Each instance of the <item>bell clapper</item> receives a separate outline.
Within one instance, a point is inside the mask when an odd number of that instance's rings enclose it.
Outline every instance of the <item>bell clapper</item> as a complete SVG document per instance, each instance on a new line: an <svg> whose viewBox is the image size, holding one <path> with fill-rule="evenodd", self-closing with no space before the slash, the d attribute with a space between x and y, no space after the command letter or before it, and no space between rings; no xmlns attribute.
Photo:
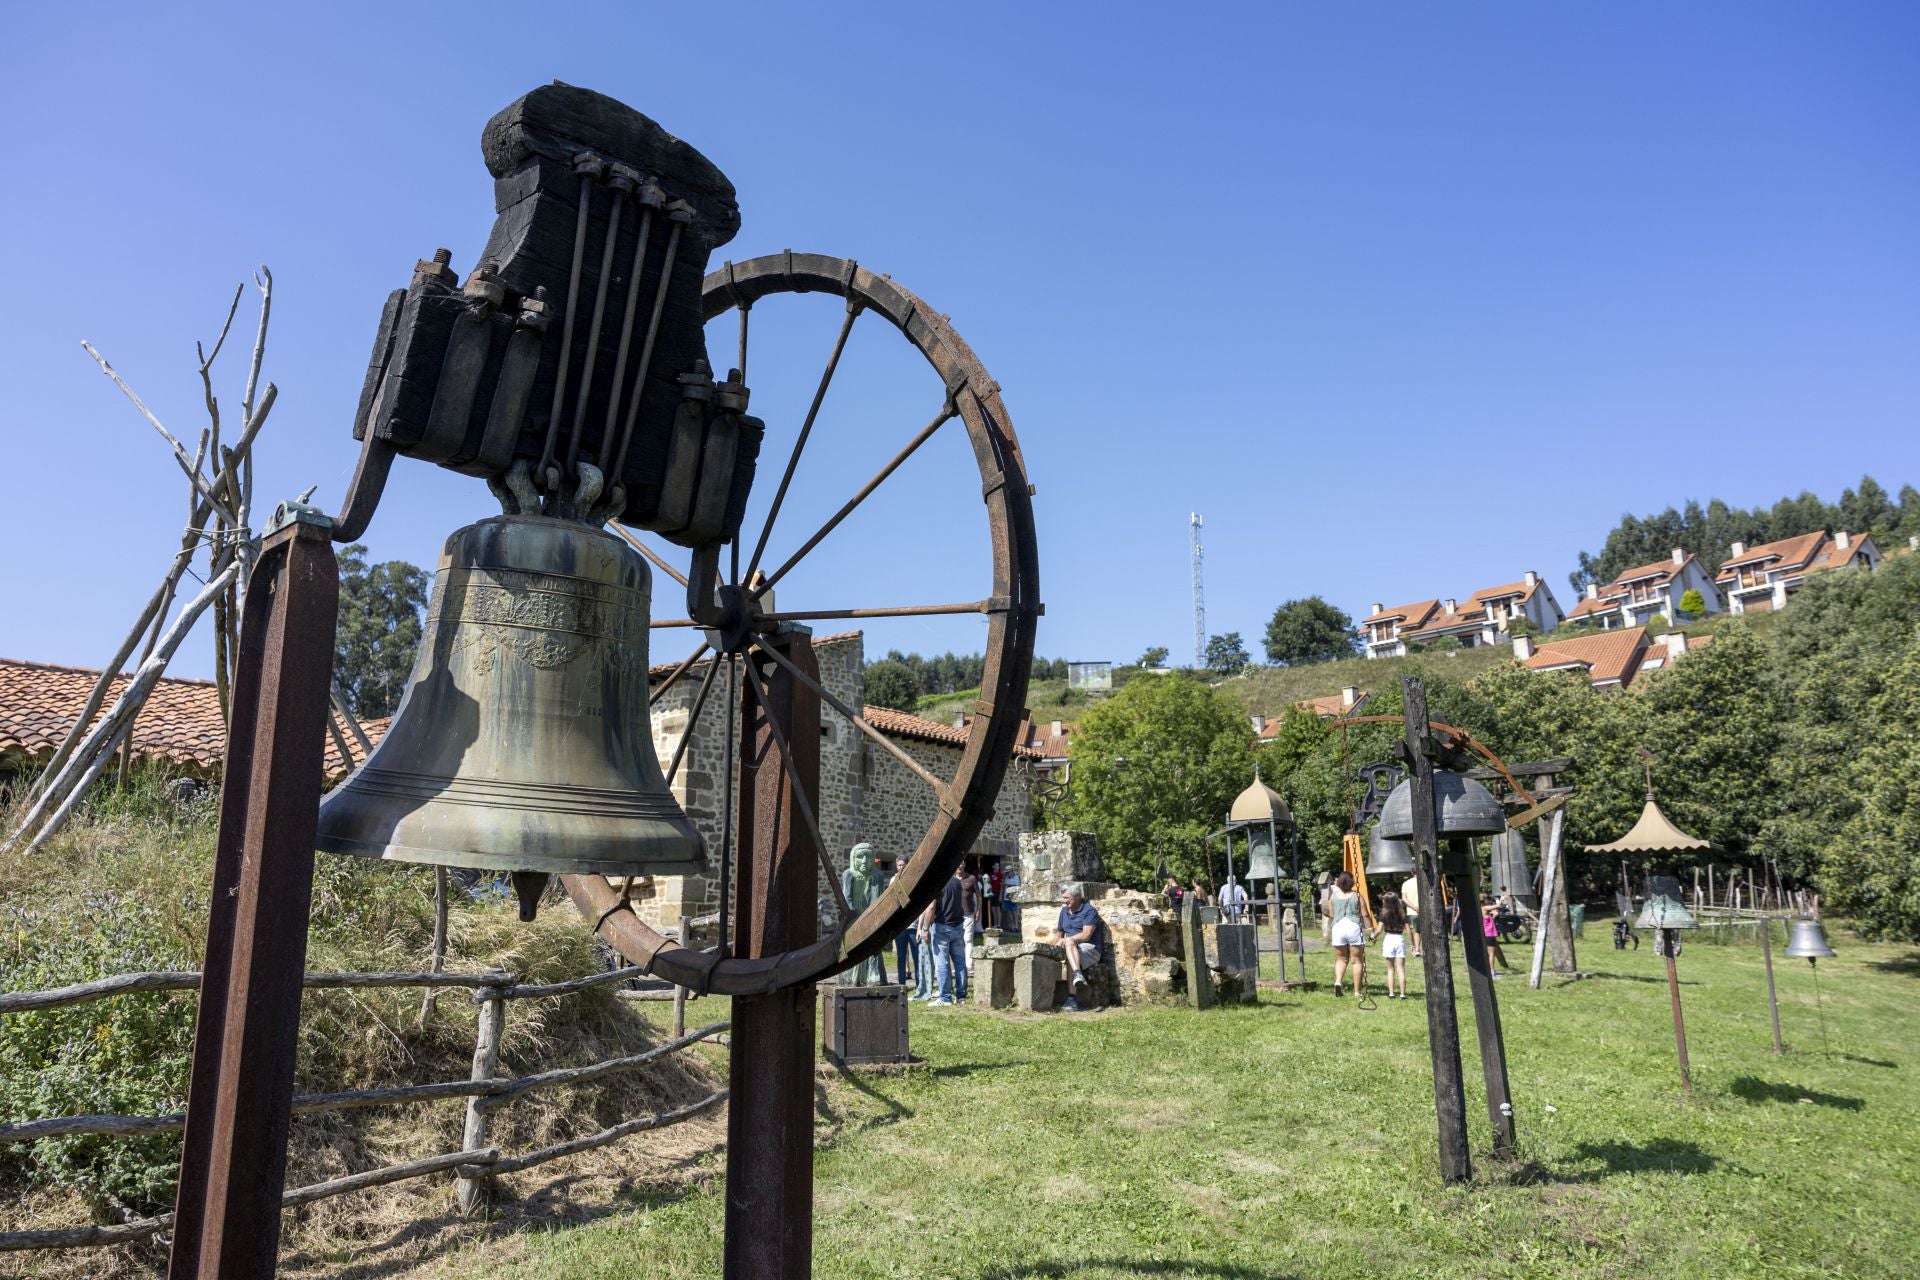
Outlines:
<svg viewBox="0 0 1920 1280"><path fill-rule="evenodd" d="M535 871L514 871L510 878L519 906L519 918L522 923L532 923L536 918L537 910L550 878L548 873Z"/></svg>

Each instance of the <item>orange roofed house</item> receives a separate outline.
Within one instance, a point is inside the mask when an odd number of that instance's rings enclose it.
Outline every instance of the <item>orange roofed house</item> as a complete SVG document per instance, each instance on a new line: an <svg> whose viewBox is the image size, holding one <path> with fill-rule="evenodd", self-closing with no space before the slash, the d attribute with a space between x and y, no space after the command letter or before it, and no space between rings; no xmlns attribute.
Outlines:
<svg viewBox="0 0 1920 1280"><path fill-rule="evenodd" d="M1725 591L1732 614L1768 612L1781 607L1800 589L1809 574L1832 569L1855 567L1871 569L1878 565L1883 555L1870 535L1820 531L1750 547L1734 541L1716 582Z"/></svg>
<svg viewBox="0 0 1920 1280"><path fill-rule="evenodd" d="M1595 625L1607 630L1649 625L1656 617L1679 622L1680 602L1689 590L1699 590L1707 614L1725 611L1722 595L1700 561L1682 548L1674 548L1667 559L1629 569L1604 586L1590 583L1582 597L1567 615L1567 622Z"/></svg>
<svg viewBox="0 0 1920 1280"><path fill-rule="evenodd" d="M1689 639L1684 633L1674 632L1650 638L1645 627L1636 626L1559 641L1538 644L1530 637L1517 637L1512 641L1515 657L1531 670L1573 672L1584 676L1597 689L1618 689L1628 687L1638 676L1667 667L1689 652L1696 651L1712 641L1711 635Z"/></svg>
<svg viewBox="0 0 1920 1280"><path fill-rule="evenodd" d="M1541 633L1558 627L1564 616L1550 589L1535 571L1527 571L1521 580L1480 590L1465 599L1429 599L1391 609L1377 603L1360 625L1367 658L1403 656L1411 645L1427 645L1451 636L1464 648L1499 644L1509 639L1509 625L1515 618L1525 618Z"/></svg>

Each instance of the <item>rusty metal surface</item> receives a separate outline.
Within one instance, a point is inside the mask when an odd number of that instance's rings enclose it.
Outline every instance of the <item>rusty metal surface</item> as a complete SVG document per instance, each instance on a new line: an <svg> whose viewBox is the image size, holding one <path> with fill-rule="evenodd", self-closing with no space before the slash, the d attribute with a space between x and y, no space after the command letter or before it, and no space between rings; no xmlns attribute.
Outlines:
<svg viewBox="0 0 1920 1280"><path fill-rule="evenodd" d="M266 539L247 594L219 827L206 964L198 1016L169 1278L179 1280L272 1276L275 1267L308 925L316 826L338 600L338 569L325 526L302 521Z"/></svg>
<svg viewBox="0 0 1920 1280"><path fill-rule="evenodd" d="M986 660L981 693L968 728L968 740L951 786L952 811L939 813L889 889L840 934L773 954L712 959L647 926L603 877L565 876L566 888L578 908L629 961L678 984L729 995L762 993L818 980L879 952L935 897L990 815L1024 715L1036 623L1042 611L1030 489L1020 449L998 387L946 319L905 288L848 260L790 252L725 265L705 280L705 313L709 320L777 293L829 292L886 318L921 352L949 392L973 449L991 541L992 594L1007 605L987 614Z"/></svg>
<svg viewBox="0 0 1920 1280"><path fill-rule="evenodd" d="M812 1232L815 987L805 983L732 1001L731 1019L724 1276L743 1280L796 1280L810 1274ZM818 797L821 701L807 686L777 665L755 656L763 697L740 708L742 749L738 820L742 853L736 950L747 959L777 955L811 943L818 931L814 878L817 853L809 826L800 820L798 787ZM804 672L817 677L817 663L806 631L788 631L768 641Z"/></svg>

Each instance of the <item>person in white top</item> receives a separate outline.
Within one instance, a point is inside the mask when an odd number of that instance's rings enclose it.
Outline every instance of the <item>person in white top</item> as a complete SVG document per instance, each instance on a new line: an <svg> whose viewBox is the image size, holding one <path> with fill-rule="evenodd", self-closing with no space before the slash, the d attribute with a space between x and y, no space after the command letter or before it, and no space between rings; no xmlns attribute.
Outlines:
<svg viewBox="0 0 1920 1280"><path fill-rule="evenodd" d="M1230 922L1240 922L1244 919L1247 896L1245 889L1239 885L1236 878L1230 877L1219 893L1219 904L1226 919Z"/></svg>

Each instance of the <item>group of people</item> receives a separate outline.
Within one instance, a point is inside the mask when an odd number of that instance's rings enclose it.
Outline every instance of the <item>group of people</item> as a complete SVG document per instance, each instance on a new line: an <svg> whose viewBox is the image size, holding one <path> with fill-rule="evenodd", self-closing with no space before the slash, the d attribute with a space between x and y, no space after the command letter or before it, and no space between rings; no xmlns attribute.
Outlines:
<svg viewBox="0 0 1920 1280"><path fill-rule="evenodd" d="M1321 907L1335 955L1333 995L1341 997L1350 973L1355 995L1364 995L1368 937L1380 940L1387 971L1387 998L1407 999L1406 964L1410 936L1415 958L1420 957L1418 880L1409 878L1399 891L1386 889L1371 923L1366 920L1352 874L1342 870L1329 885ZM1503 970L1512 969L1500 945L1497 917L1506 906L1483 893L1479 904L1480 928L1489 954ZM1456 933L1461 927L1458 901L1447 903L1448 928Z"/></svg>
<svg viewBox="0 0 1920 1280"><path fill-rule="evenodd" d="M967 999L969 987L969 948L978 931L1001 919L1006 904L999 899L1004 884L997 866L982 876L963 863L943 885L940 894L895 941L896 975L902 985L912 981L915 990L907 998L936 1008L961 1004ZM1086 972L1099 963L1104 942L1103 924L1096 908L1072 887L1068 888L1054 928L1055 942L1062 946L1068 969L1069 995L1062 1007L1067 1012L1081 1011L1089 986Z"/></svg>

